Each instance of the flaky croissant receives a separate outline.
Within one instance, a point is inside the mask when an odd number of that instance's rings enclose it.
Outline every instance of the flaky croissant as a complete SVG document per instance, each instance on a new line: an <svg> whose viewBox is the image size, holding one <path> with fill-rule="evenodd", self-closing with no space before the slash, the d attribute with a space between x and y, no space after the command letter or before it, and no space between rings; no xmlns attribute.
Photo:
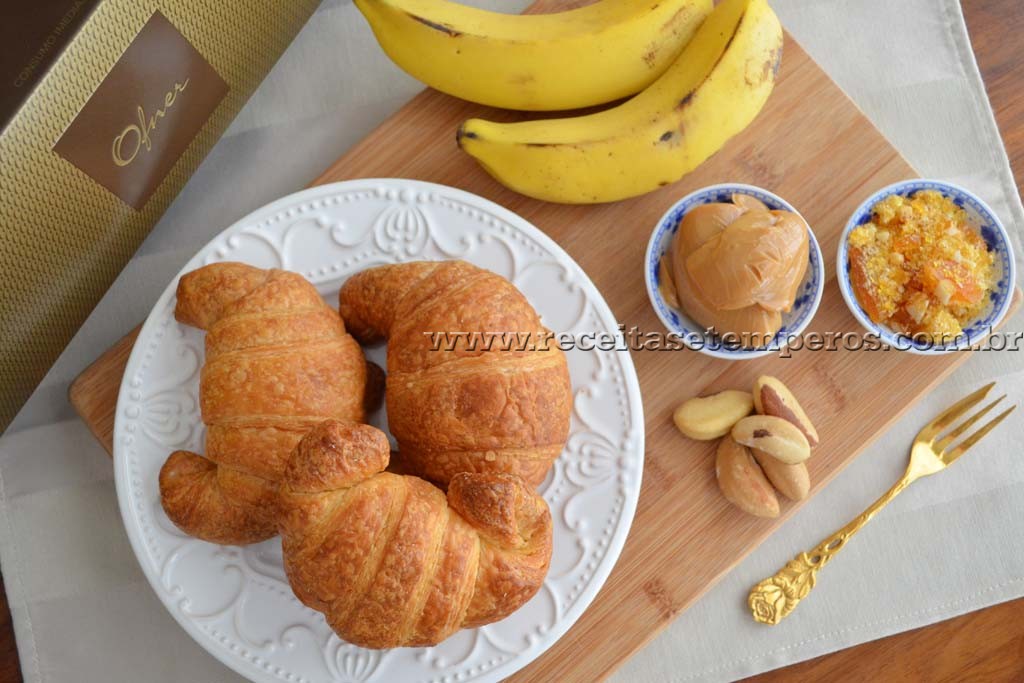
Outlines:
<svg viewBox="0 0 1024 683"><path fill-rule="evenodd" d="M161 469L159 482L163 507L172 521L186 533L208 541L226 544L248 544L275 536L277 486L293 448L311 427L328 418L363 421L366 362L358 343L346 333L341 317L325 304L314 287L299 275L282 270L263 270L239 263L211 264L183 276L178 284L175 316L179 321L207 331L205 360L200 379L200 409L207 428L204 457L184 450L173 453Z"/></svg>
<svg viewBox="0 0 1024 683"><path fill-rule="evenodd" d="M572 399L565 353L541 336L547 332L527 299L505 278L462 261L418 262L372 268L352 276L340 290L340 310L351 333L363 343L388 339L386 401L390 431L398 442L402 463L411 471L444 485L460 472L504 472L518 475L531 484L539 485L567 440Z"/></svg>
<svg viewBox="0 0 1024 683"><path fill-rule="evenodd" d="M303 603L323 613L332 629L345 641L367 648L434 645L458 630L498 621L516 610L537 592L549 568L553 525L546 502L518 477L504 474L464 473L452 477L447 494L420 478L383 472L390 457L387 437L373 426L327 421L313 428L298 444L281 481L279 520L285 567L292 589Z"/></svg>

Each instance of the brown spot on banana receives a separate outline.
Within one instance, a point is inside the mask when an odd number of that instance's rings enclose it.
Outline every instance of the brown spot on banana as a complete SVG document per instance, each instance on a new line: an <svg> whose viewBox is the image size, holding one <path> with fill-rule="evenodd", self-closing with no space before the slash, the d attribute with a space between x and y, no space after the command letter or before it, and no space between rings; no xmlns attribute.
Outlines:
<svg viewBox="0 0 1024 683"><path fill-rule="evenodd" d="M669 33L674 36L678 35L680 27L688 23L693 13L693 7L688 5L682 7L672 14L659 28L659 33ZM642 57L648 68L654 68L656 64L659 51L663 44L652 42L647 48ZM651 7L652 13L660 6L660 2Z"/></svg>
<svg viewBox="0 0 1024 683"><path fill-rule="evenodd" d="M745 65L744 76L745 83L750 87L757 87L767 82L773 81L778 69L779 61L776 55L777 51L773 51L767 58L761 61L754 59L749 59Z"/></svg>
<svg viewBox="0 0 1024 683"><path fill-rule="evenodd" d="M414 14L408 13L408 16L414 20L430 28L454 38L461 36L462 33L445 24L432 21Z"/></svg>
<svg viewBox="0 0 1024 683"><path fill-rule="evenodd" d="M456 135L456 139L457 145L461 148L463 139L478 139L478 135L474 132L465 130L465 124L461 124L457 130Z"/></svg>
<svg viewBox="0 0 1024 683"><path fill-rule="evenodd" d="M682 129L677 130L668 130L662 133L653 144L660 146L677 147L682 144Z"/></svg>
<svg viewBox="0 0 1024 683"><path fill-rule="evenodd" d="M535 81L536 79L534 75L529 73L525 73L508 78L509 83L516 86L525 86Z"/></svg>
<svg viewBox="0 0 1024 683"><path fill-rule="evenodd" d="M767 62L760 64L754 59L748 59L744 68L744 81L748 87L754 88L761 84L766 77L767 69L766 70Z"/></svg>
<svg viewBox="0 0 1024 683"><path fill-rule="evenodd" d="M657 46L652 42L642 56L642 58L648 68L654 68L656 63L657 53Z"/></svg>
<svg viewBox="0 0 1024 683"><path fill-rule="evenodd" d="M674 14L665 21L660 28L661 32L671 31L675 35L680 25L685 24L690 18L693 13L693 6L683 6L677 10Z"/></svg>
<svg viewBox="0 0 1024 683"><path fill-rule="evenodd" d="M772 73L773 79L777 78L781 66L783 50L783 46L781 45L772 52Z"/></svg>
<svg viewBox="0 0 1024 683"><path fill-rule="evenodd" d="M721 53L715 62L705 75L701 82L682 98L676 106L677 111L686 108L691 102L696 94L715 71L719 64L728 52L732 44L747 18L748 14L745 11L737 23L736 27L726 43Z"/></svg>

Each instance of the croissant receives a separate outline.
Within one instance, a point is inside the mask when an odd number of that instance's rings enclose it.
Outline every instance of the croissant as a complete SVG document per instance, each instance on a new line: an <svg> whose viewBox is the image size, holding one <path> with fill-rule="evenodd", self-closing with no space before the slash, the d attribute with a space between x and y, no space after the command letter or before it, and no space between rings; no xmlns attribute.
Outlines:
<svg viewBox="0 0 1024 683"><path fill-rule="evenodd" d="M527 299L505 278L462 261L408 263L367 269L351 277L340 290L340 310L351 333L364 344L387 338L386 405L390 430L398 442L403 465L411 472L445 485L459 472L504 472L518 475L534 486L540 483L563 448L568 435L572 399L566 356L554 343L544 343L545 328ZM517 348L522 340L536 345Z"/></svg>
<svg viewBox="0 0 1024 683"><path fill-rule="evenodd" d="M225 544L248 544L275 536L277 486L293 448L311 427L327 418L355 421L364 420L363 400L367 374L365 358L357 342L347 334L340 316L326 305L314 287L301 276L283 270L263 270L239 263L218 263L184 274L177 287L176 320L207 331L205 361L200 378L200 409L206 428L205 457L186 451L173 452L160 470L159 484L163 508L174 523L186 533L208 541Z"/></svg>
<svg viewBox="0 0 1024 683"><path fill-rule="evenodd" d="M474 627L497 621L515 611L537 592L548 570L552 546L552 521L546 502L517 476L491 473L461 473L451 479L447 494L419 477L384 472L390 456L387 437L373 426L327 421L313 428L297 445L280 483L280 530L286 572L293 591L304 604L323 613L332 629L345 641L368 648L435 645L462 628Z"/></svg>

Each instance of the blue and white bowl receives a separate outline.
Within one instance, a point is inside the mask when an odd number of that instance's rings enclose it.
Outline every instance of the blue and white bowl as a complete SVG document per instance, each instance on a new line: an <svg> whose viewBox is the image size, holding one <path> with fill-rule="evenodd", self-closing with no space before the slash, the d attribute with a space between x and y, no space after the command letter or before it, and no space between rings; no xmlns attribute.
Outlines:
<svg viewBox="0 0 1024 683"><path fill-rule="evenodd" d="M710 334L682 311L668 305L658 289L659 281L658 264L662 255L668 251L682 219L691 209L702 204L730 202L733 194L745 194L759 199L771 209L800 213L787 202L769 191L750 185L729 183L710 186L689 194L674 204L658 222L650 238L646 252L644 270L647 293L657 315L670 333L674 333L690 348L715 357L732 360L752 359L777 353L785 348L789 341L803 332L815 314L821 299L825 280L823 261L819 245L809 227L809 265L798 289L794 307L790 312L783 314L782 327L770 343L760 347L746 348L726 343L716 335Z"/></svg>
<svg viewBox="0 0 1024 683"><path fill-rule="evenodd" d="M893 348L920 354L939 354L968 349L984 340L1006 315L1012 301L1015 281L1015 261L1011 241L1005 228L993 210L970 191L953 184L936 180L919 179L899 182L881 189L864 201L855 211L846 225L839 241L836 264L837 278L842 295L852 314L865 329ZM978 228L989 250L996 255L997 282L990 296L989 305L977 319L964 326L964 333L952 342L941 344L913 339L896 331L873 322L860 304L852 290L848 249L849 234L853 229L870 221L873 207L880 201L891 195L910 196L921 190L936 190L966 211L970 223Z"/></svg>

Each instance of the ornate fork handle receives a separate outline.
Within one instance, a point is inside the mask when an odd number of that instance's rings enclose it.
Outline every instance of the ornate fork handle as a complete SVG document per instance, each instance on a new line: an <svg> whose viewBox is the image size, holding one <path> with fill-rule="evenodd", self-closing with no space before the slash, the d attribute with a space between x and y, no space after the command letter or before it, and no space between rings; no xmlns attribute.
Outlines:
<svg viewBox="0 0 1024 683"><path fill-rule="evenodd" d="M914 480L910 476L905 476L862 513L811 551L801 553L791 560L776 574L761 581L750 590L748 604L756 621L772 625L777 624L793 610L815 585L817 571L826 565L857 531Z"/></svg>

